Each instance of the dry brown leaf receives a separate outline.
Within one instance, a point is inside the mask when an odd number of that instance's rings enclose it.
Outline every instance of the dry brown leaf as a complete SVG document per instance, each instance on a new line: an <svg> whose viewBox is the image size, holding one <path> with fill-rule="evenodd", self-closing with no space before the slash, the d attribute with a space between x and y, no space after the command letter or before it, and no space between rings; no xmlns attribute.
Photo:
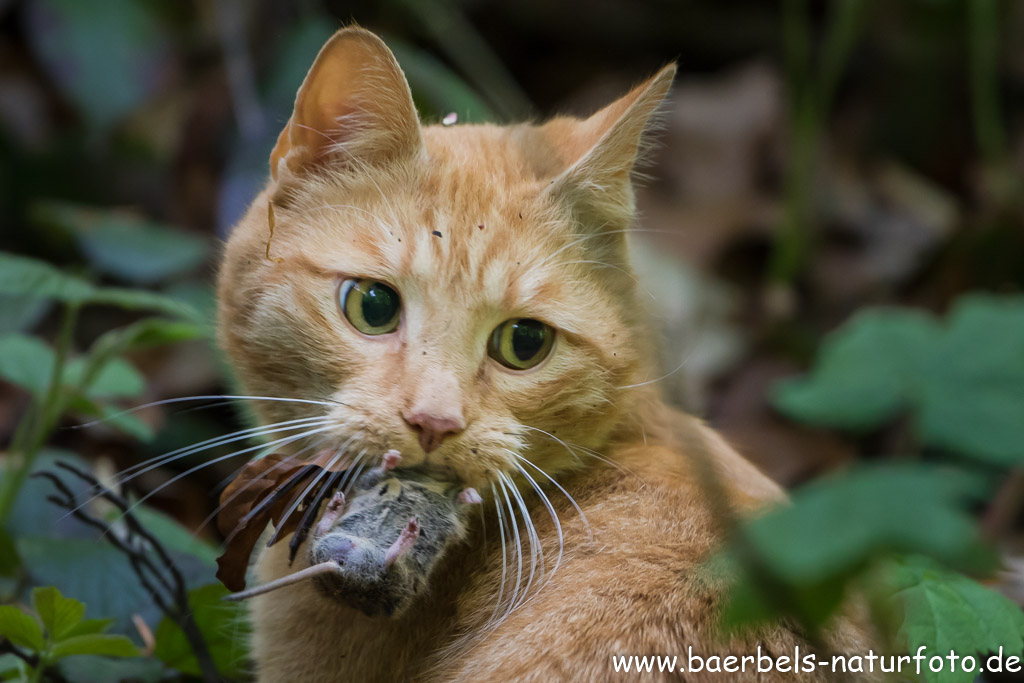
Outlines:
<svg viewBox="0 0 1024 683"><path fill-rule="evenodd" d="M324 471L327 458L321 455L311 460L299 460L283 454L272 454L248 464L222 493L218 527L226 537L225 552L217 559L218 567L217 577L230 591L237 592L245 589L245 576L251 554L268 523L272 523L278 529L271 544L295 531L302 516L293 513L286 519L281 519L302 493L299 485ZM306 509L311 505L318 505L323 498L331 493L329 486L325 486L305 501ZM339 472L345 471L336 464L328 471Z"/></svg>

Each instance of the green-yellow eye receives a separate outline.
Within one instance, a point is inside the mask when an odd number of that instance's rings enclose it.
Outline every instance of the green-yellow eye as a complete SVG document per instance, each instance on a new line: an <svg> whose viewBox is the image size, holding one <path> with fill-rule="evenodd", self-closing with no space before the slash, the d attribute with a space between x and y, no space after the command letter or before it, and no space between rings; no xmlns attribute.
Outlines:
<svg viewBox="0 0 1024 683"><path fill-rule="evenodd" d="M344 315L357 330L368 335L380 335L392 332L398 327L400 321L401 303L398 293L388 285L369 279L347 279L342 282L338 290L339 304Z"/></svg>
<svg viewBox="0 0 1024 683"><path fill-rule="evenodd" d="M488 353L492 358L508 368L519 370L526 370L539 364L550 353L555 337L555 330L548 325L533 319L522 318L505 321L494 330L488 344Z"/></svg>

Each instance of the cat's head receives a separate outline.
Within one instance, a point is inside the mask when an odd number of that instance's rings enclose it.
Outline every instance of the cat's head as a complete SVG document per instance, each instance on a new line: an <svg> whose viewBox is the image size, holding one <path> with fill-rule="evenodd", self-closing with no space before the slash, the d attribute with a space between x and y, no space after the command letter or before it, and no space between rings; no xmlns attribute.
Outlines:
<svg viewBox="0 0 1024 683"><path fill-rule="evenodd" d="M403 465L429 464L447 467L471 485L484 486L500 472L513 473L526 457L549 472L592 461L587 449L599 449L636 414L639 393L625 388L650 378L650 353L643 339L635 281L627 258L625 235L635 211L631 175L647 124L671 85L673 65L587 119L560 117L543 124L421 126L403 73L388 48L372 33L351 27L336 33L322 50L298 93L295 108L271 156L272 179L230 237L219 282L220 338L246 391L254 395L308 400L322 403L259 401L255 405L264 424L322 416L318 434L280 445L281 450L336 453L377 461L389 448L401 451ZM271 438L287 439L311 425L283 425Z"/></svg>

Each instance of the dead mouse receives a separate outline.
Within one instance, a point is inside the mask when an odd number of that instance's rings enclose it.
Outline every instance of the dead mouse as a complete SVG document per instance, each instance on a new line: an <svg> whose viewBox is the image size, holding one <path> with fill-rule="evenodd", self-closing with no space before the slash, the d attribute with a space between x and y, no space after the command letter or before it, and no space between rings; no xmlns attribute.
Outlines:
<svg viewBox="0 0 1024 683"><path fill-rule="evenodd" d="M447 549L465 537L468 506L481 502L479 494L473 489L438 480L417 469L394 469L401 457L394 451L385 454L383 464L355 478L346 496L339 491L329 500L305 550L311 567L252 589L231 595L230 599L243 599L310 578L322 593L370 616L396 616L405 610L427 585L432 571Z"/></svg>

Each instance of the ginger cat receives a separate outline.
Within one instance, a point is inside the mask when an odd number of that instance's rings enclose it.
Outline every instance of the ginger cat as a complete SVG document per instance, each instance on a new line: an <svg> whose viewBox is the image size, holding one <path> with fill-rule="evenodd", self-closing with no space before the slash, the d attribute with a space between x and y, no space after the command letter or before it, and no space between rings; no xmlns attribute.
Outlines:
<svg viewBox="0 0 1024 683"><path fill-rule="evenodd" d="M297 95L295 109L271 154L271 181L233 232L219 277L220 339L248 393L308 401L259 401L260 421L310 427L279 448L300 458L327 451L357 466L375 466L390 448L402 453L401 466L434 466L481 492L486 500L467 541L443 558L426 594L397 618L368 617L326 596L308 581L253 599L254 653L259 682L611 680L614 654L750 654L759 646L777 656L810 646L781 624L748 638L719 642L714 630L724 582L701 567L722 537L698 477L703 462L717 473L728 503L741 515L783 499L780 489L699 421L662 405L627 248L626 234L635 213L631 174L645 130L673 81L672 65L586 120L560 116L543 124L421 126L403 73L388 48L373 34L355 27L340 30L325 44ZM303 552L290 567L286 542L258 557L253 580L264 583L308 566ZM650 675L689 680L830 680L831 674L754 673L678 673ZM867 639L844 621L835 628L828 647L837 652L867 652Z"/></svg>

